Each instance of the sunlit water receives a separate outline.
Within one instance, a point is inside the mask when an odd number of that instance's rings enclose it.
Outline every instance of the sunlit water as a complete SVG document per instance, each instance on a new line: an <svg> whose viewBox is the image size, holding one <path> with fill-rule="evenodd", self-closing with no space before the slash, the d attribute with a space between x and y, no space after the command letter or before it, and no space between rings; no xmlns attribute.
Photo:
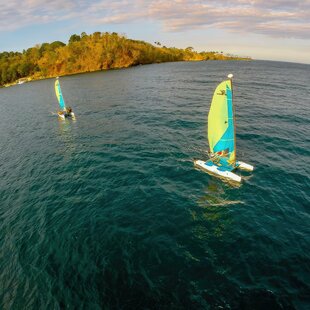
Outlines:
<svg viewBox="0 0 310 310"><path fill-rule="evenodd" d="M310 66L275 62L210 62L153 64L129 69L61 77L62 90L67 103L74 108L78 120L61 122L51 113L57 110L53 79L38 81L0 90L0 309L290 309L305 309L309 306L310 252L309 221L310 125ZM237 123L237 157L255 166L254 173L242 173L243 182L238 188L194 168L193 159L207 159L206 119L212 94L216 86L230 72L234 73L234 89Z"/></svg>

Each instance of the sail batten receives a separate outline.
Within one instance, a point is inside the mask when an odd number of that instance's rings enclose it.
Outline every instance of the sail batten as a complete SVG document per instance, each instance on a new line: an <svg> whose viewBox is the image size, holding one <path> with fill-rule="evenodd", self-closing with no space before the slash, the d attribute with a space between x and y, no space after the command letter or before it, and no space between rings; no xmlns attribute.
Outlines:
<svg viewBox="0 0 310 310"><path fill-rule="evenodd" d="M210 152L214 159L214 163L216 163L220 166L225 167L229 170L232 170L235 166L236 159L235 158L235 136L234 115L232 91L232 83L230 79L222 82L217 86L213 96L208 117L208 136Z"/></svg>
<svg viewBox="0 0 310 310"><path fill-rule="evenodd" d="M55 82L55 90L56 96L58 100L60 108L60 110L66 110L66 107L64 99L62 93L58 77Z"/></svg>

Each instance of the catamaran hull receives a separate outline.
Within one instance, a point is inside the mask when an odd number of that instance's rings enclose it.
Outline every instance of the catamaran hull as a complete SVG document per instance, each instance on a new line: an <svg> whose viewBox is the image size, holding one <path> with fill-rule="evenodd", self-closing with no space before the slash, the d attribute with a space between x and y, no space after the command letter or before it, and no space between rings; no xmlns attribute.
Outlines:
<svg viewBox="0 0 310 310"><path fill-rule="evenodd" d="M64 114L58 114L59 119L61 120L65 120L67 118L72 118L72 120L73 120L77 119L75 118L75 114L72 112L71 111L70 115L65 116Z"/></svg>
<svg viewBox="0 0 310 310"><path fill-rule="evenodd" d="M241 177L236 174L232 172L226 171L222 171L218 169L219 167L215 165L206 165L206 162L201 160L195 160L194 163L194 165L206 171L224 178L237 182L241 182Z"/></svg>
<svg viewBox="0 0 310 310"><path fill-rule="evenodd" d="M254 167L252 165L245 163L241 161L237 161L236 164L237 168L242 170L249 171L253 171L254 169Z"/></svg>
<svg viewBox="0 0 310 310"><path fill-rule="evenodd" d="M61 120L65 120L65 116L62 114L58 114L58 118Z"/></svg>

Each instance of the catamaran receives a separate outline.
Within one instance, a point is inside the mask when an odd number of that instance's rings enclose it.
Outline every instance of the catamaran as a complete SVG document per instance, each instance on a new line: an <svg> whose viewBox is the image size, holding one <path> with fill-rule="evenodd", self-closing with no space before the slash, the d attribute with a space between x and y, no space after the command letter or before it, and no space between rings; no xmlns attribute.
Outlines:
<svg viewBox="0 0 310 310"><path fill-rule="evenodd" d="M55 90L56 96L58 100L60 109L57 114L60 119L65 120L65 118L72 117L70 118L75 119L75 115L72 110L71 107L66 108L65 102L63 97L60 85L59 79L57 76L55 83Z"/></svg>
<svg viewBox="0 0 310 310"><path fill-rule="evenodd" d="M233 74L229 74L227 80L225 80L218 85L214 92L208 116L208 140L210 149L209 154L210 159L206 161L200 160L195 160L194 162L195 166L200 168L207 172L237 182L241 182L241 177L233 172L238 169L253 171L254 167L241 161L236 161L236 132L235 113L233 103L233 84L232 82Z"/></svg>

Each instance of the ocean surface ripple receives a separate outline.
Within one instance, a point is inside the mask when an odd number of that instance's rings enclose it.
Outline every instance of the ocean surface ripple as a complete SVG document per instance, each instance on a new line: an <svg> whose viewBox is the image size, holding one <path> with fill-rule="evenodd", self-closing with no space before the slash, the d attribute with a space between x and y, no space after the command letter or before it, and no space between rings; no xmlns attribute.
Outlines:
<svg viewBox="0 0 310 310"><path fill-rule="evenodd" d="M309 180L310 154L310 86L310 65L257 61L246 62L230 61L226 62L210 61L147 65L134 68L69 76L60 78L65 101L76 111L77 120L60 122L52 112L57 110L53 79L37 81L0 90L0 309L307 309L310 304L310 211ZM234 94L237 122L237 158L255 166L254 173L241 173L244 181L237 187L195 169L193 165L194 158L207 159L206 119L214 89L231 71L234 75Z"/></svg>

